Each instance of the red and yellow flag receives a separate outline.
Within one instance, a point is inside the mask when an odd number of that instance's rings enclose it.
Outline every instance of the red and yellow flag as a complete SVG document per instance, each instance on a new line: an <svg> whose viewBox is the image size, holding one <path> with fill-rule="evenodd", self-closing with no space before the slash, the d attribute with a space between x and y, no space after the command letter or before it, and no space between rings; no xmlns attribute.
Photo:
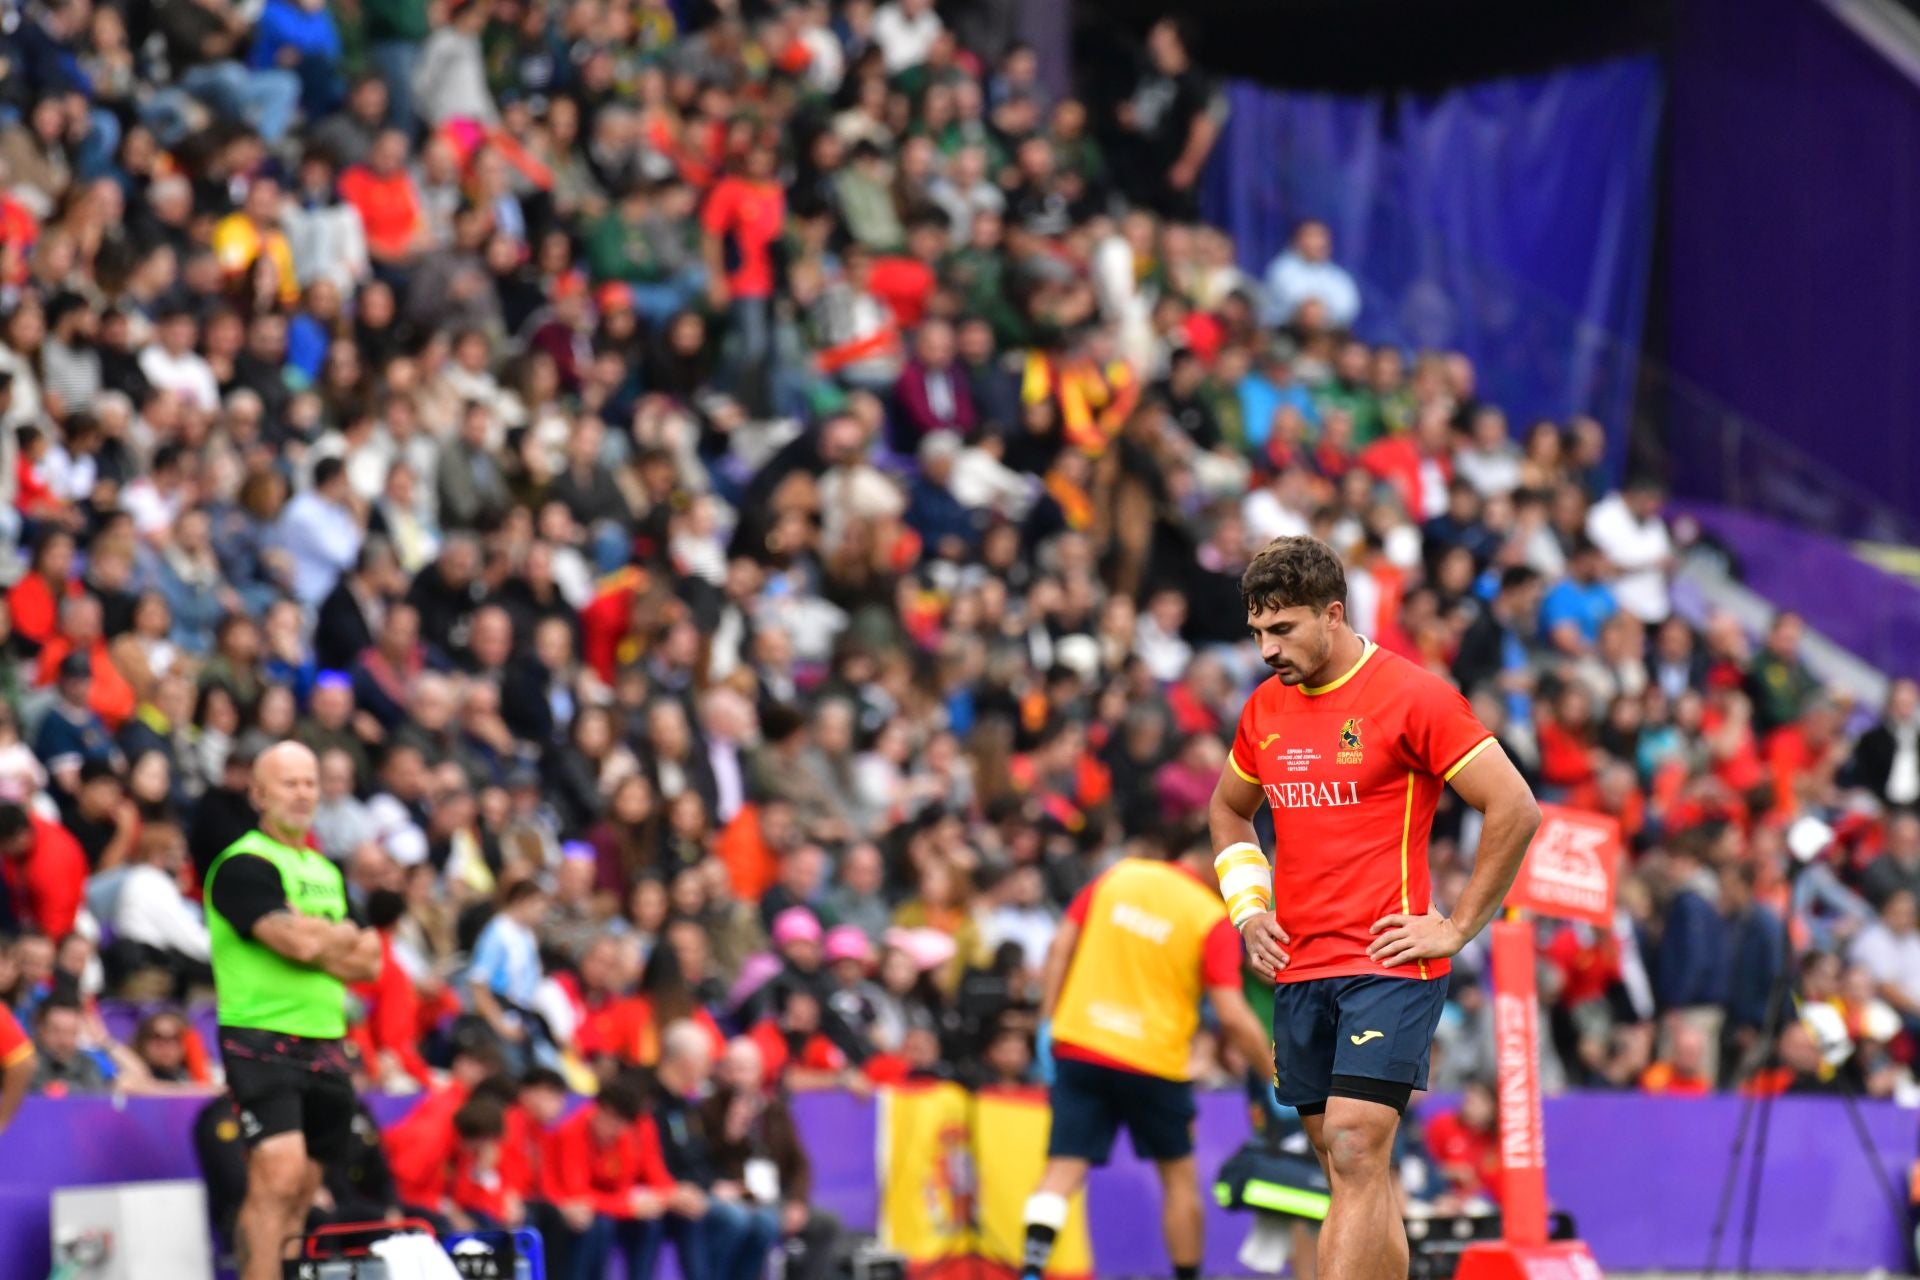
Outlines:
<svg viewBox="0 0 1920 1280"><path fill-rule="evenodd" d="M879 1223L881 1240L906 1258L910 1280L940 1280L948 1274L978 1280L983 1264L991 1280L1017 1276L1024 1246L1023 1206L1039 1179L1045 1162L1048 1110L1041 1090L988 1090L972 1098L957 1083L931 1082L891 1086L881 1091L877 1157L880 1177ZM1075 1196L1066 1228L1057 1238L1048 1273L1055 1280L1092 1280L1093 1265L1083 1196Z"/></svg>

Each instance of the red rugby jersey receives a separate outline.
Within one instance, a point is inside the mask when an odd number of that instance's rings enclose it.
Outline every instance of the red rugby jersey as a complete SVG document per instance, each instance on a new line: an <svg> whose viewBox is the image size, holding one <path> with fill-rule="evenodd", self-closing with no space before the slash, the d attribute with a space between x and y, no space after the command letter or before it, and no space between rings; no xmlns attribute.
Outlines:
<svg viewBox="0 0 1920 1280"><path fill-rule="evenodd" d="M1361 658L1345 675L1320 688L1288 687L1275 676L1259 686L1243 708L1230 758L1235 773L1264 790L1275 823L1274 876L1277 919L1291 937L1289 966L1279 974L1281 983L1367 973L1434 979L1449 972L1447 961L1427 961L1386 969L1367 955L1373 922L1392 912L1423 914L1429 907L1428 837L1443 783L1495 741L1456 688L1410 661L1367 642Z"/></svg>

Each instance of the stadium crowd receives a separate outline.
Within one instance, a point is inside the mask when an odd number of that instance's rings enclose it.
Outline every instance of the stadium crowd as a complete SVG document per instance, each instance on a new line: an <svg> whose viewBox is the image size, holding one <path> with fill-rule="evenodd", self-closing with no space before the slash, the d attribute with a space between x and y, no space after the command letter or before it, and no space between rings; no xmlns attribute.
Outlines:
<svg viewBox="0 0 1920 1280"><path fill-rule="evenodd" d="M31 0L0 22L0 515L10 583L0 615L0 991L26 1031L0 1053L45 1094L209 1088L200 874L250 823L247 769L264 746L294 736L321 758L319 841L388 948L382 976L359 991L354 1034L370 1087L428 1092L392 1170L396 1198L465 1221L555 1204L579 1258L669 1206L736 1217L710 1265L728 1271L782 1235L825 1246L781 1093L937 1075L987 1085L1033 1080L1037 974L1061 909L1113 859L1204 838L1204 811L1243 697L1264 672L1246 638L1237 574L1269 538L1312 532L1344 554L1358 630L1458 682L1545 799L1617 815L1630 843L1615 930L1541 924L1546 1086L1698 1092L1724 1086L1911 1094L1920 1027L1920 692L1902 680L1871 730L1808 673L1792 616L1761 637L1673 613L1674 542L1656 484L1612 485L1599 422L1509 422L1461 355L1369 345L1361 291L1316 222L1258 277L1239 269L1231 239L1197 221L1196 186L1223 110L1172 21L1152 29L1132 91L1107 103L1051 95L998 3L523 0ZM1486 1195L1493 1037L1480 948L1457 960L1434 1082L1470 1099L1432 1133L1435 1195ZM549 1142L612 1151L606 1185L536 1185L515 1161ZM1788 957L1829 1034L1789 1018L1765 1073L1748 1069ZM1433 853L1440 901L1462 884L1477 834L1458 807L1442 810ZM1234 1085L1247 1066L1203 1035L1198 1077ZM597 1102L541 1138L566 1096L605 1083ZM685 1107L706 1109L700 1149L667 1139ZM777 1179L746 1169L771 1144Z"/></svg>

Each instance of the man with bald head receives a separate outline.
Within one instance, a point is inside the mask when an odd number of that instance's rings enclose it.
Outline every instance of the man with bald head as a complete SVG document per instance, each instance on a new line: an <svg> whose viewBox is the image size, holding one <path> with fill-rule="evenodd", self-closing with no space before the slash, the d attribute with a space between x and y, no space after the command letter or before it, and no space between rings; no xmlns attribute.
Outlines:
<svg viewBox="0 0 1920 1280"><path fill-rule="evenodd" d="M310 748L288 740L263 752L255 762L249 790L260 824L227 848L207 871L205 899L220 1025L219 1034L229 1087L248 1149L248 1191L236 1221L234 1247L241 1280L273 1280L280 1276L282 1242L301 1233L324 1163L344 1153L356 1106L344 1044L346 984L374 979L382 961L378 935L347 920L348 898L340 871L309 843L320 794L318 762Z"/></svg>

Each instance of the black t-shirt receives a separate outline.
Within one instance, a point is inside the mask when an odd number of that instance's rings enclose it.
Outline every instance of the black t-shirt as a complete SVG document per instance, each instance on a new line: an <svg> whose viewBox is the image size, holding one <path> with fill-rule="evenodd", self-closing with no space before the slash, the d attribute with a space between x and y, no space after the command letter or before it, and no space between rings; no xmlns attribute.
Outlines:
<svg viewBox="0 0 1920 1280"><path fill-rule="evenodd" d="M272 913L290 909L279 869L263 857L252 854L237 854L222 863L213 878L210 891L212 905L242 937L250 938L259 921Z"/></svg>
<svg viewBox="0 0 1920 1280"><path fill-rule="evenodd" d="M66 793L55 790L62 824L71 833L86 855L90 868L98 868L103 853L114 837L117 828L110 817L99 820L88 819L81 813L77 800Z"/></svg>
<svg viewBox="0 0 1920 1280"><path fill-rule="evenodd" d="M1146 138L1151 155L1170 166L1183 152L1194 119L1207 110L1213 90L1206 78L1196 71L1189 70L1175 77L1151 71L1140 83L1132 99L1136 126Z"/></svg>

